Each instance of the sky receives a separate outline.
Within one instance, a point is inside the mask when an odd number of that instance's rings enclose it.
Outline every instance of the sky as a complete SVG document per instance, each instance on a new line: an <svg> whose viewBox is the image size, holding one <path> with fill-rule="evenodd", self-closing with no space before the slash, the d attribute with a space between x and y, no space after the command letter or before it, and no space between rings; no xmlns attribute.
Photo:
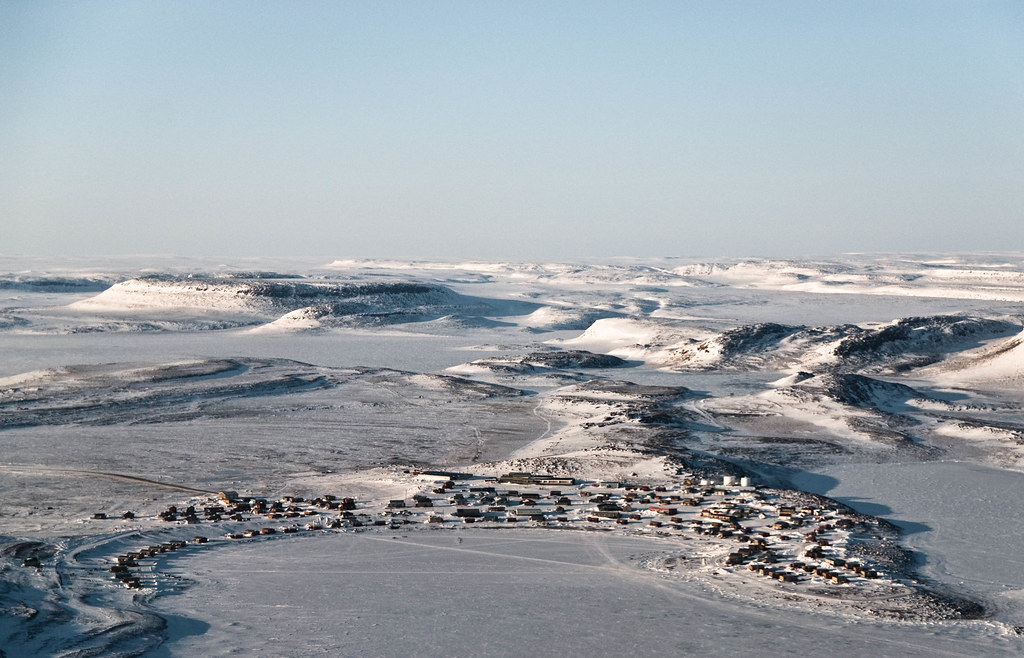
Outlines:
<svg viewBox="0 0 1024 658"><path fill-rule="evenodd" d="M161 254L264 257L555 260L618 256L793 257L854 252L1024 250L1024 3L1013 1L800 2L586 1L277 2L0 0L0 255L74 255Z"/></svg>

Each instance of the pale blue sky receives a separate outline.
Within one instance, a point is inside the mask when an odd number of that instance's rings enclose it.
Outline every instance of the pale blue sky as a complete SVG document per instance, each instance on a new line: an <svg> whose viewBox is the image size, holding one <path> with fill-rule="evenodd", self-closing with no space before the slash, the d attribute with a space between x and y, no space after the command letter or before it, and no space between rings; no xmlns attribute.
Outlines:
<svg viewBox="0 0 1024 658"><path fill-rule="evenodd" d="M605 256L798 256L850 251L1023 249L1024 234L1024 2L1007 2L653 2L145 2L0 0L0 254L174 253L188 255L565 260Z"/></svg>

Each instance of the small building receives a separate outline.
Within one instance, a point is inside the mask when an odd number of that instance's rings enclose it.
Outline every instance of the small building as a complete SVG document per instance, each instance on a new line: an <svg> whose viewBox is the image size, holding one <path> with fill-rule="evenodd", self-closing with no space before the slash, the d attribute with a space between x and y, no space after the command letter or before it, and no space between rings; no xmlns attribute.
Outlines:
<svg viewBox="0 0 1024 658"><path fill-rule="evenodd" d="M217 493L217 497L219 501L223 504L230 504L237 500L239 496L237 492L232 490L225 490Z"/></svg>
<svg viewBox="0 0 1024 658"><path fill-rule="evenodd" d="M441 470L425 470L419 471L416 475L422 479L437 480L463 480L472 478L473 474L467 473L453 472Z"/></svg>
<svg viewBox="0 0 1024 658"><path fill-rule="evenodd" d="M497 478L499 483L509 483L525 485L558 486L573 486L576 482L574 478L558 477L547 474L534 474L527 472L511 472Z"/></svg>

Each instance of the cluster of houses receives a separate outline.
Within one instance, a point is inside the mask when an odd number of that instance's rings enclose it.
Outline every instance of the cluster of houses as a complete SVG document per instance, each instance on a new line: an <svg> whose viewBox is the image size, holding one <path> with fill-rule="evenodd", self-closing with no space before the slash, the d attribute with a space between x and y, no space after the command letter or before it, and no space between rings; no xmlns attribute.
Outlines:
<svg viewBox="0 0 1024 658"><path fill-rule="evenodd" d="M474 523L494 527L520 523L558 528L650 533L662 537L699 538L710 542L717 565L728 572L747 569L785 584L814 580L842 585L884 579L877 569L845 558L843 543L856 524L836 508L786 505L781 492L758 489L748 479L724 478L713 480L681 472L672 481L657 485L611 481L578 481L574 478L514 471L494 478L447 471L406 471L410 495L381 504L330 495L309 499L291 495L277 500L240 496L235 492L222 492L205 506L169 507L158 515L163 522L176 525L215 524L230 526L223 538L233 540L307 531L360 530L376 526L395 529L418 522L439 526ZM142 587L140 576L130 571L141 561L186 546L186 541L171 541L117 556L110 571L126 588ZM207 544L207 537L196 536L189 543ZM284 522L276 526L267 521Z"/></svg>
<svg viewBox="0 0 1024 658"><path fill-rule="evenodd" d="M783 583L814 581L845 585L856 579L863 581L883 578L877 569L843 557L845 539L857 523L836 508L785 505L780 492L769 493L751 485L749 478L722 477L719 481L681 473L677 481L655 486L617 482L577 482L571 478L521 472L514 472L484 480L483 486L468 475L431 471L411 475L436 482L431 495L415 494L412 501L390 500L385 513L410 514L408 507L430 507L427 523L470 523L505 524L525 521L550 527L629 530L666 536L690 534L735 545L719 564L732 572L743 567ZM439 513L447 507L447 518Z"/></svg>
<svg viewBox="0 0 1024 658"><path fill-rule="evenodd" d="M140 561L183 548L188 544L184 541L174 540L155 545L148 546L135 551L126 553L116 556L115 563L108 568L113 577L126 587L132 589L138 589L142 587L141 577L132 573L131 569L140 567ZM201 544L208 541L207 537L197 536L192 539L192 543Z"/></svg>

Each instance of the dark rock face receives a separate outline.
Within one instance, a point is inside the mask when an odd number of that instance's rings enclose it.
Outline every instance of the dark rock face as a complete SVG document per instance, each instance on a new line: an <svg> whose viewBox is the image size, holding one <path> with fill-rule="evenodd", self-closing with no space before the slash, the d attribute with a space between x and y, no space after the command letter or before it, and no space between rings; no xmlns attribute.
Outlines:
<svg viewBox="0 0 1024 658"><path fill-rule="evenodd" d="M799 331L801 327L785 325L774 323L758 323L741 327L723 332L716 340L721 344L721 351L723 356L729 356L763 349L768 345L776 343L782 339Z"/></svg>
<svg viewBox="0 0 1024 658"><path fill-rule="evenodd" d="M573 350L569 351L537 352L525 355L520 361L526 363L538 364L547 367L560 369L583 368L611 368L623 366L627 363L622 359L611 355L595 354L588 351Z"/></svg>
<svg viewBox="0 0 1024 658"><path fill-rule="evenodd" d="M853 333L838 344L833 352L838 356L847 357L877 353L918 352L943 352L956 345L960 345L973 339L982 340L1018 332L1020 328L1012 323L998 320L957 316L934 316L930 317L910 317L899 320L893 324L877 329L862 329Z"/></svg>
<svg viewBox="0 0 1024 658"><path fill-rule="evenodd" d="M825 393L834 399L845 404L872 408L877 406L881 402L892 401L905 402L906 400L923 398L928 397L907 385L888 382L856 374L842 374L823 377L822 387Z"/></svg>

